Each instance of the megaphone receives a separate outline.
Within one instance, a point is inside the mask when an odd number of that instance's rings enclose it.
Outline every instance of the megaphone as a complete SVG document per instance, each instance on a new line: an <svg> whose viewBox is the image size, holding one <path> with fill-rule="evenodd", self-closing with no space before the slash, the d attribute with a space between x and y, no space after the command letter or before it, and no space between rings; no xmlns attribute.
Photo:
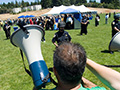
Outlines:
<svg viewBox="0 0 120 90"><path fill-rule="evenodd" d="M109 50L112 51L119 51L120 49L120 32L117 32L112 38L112 39L109 44Z"/></svg>
<svg viewBox="0 0 120 90"><path fill-rule="evenodd" d="M50 82L50 78L49 77L45 83L44 80L47 76L48 76L49 72L45 62L41 53L41 40L45 33L42 27L37 25L26 25L25 24L24 29L25 27L28 33L26 33L21 29L19 29L14 32L13 33L11 36L10 40L13 45L20 48L25 54L25 55L27 58L28 64L29 62L29 67L32 77L34 84L36 88L43 87L45 86L45 84Z"/></svg>

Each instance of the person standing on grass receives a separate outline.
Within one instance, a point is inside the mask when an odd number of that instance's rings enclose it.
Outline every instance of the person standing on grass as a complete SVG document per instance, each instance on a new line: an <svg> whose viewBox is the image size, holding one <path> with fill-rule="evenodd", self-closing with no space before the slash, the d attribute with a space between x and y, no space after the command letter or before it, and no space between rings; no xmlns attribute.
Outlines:
<svg viewBox="0 0 120 90"><path fill-rule="evenodd" d="M112 37L118 32L120 32L120 21L119 23L120 14L116 14L115 16L114 14L114 19L112 23L111 22L112 32Z"/></svg>
<svg viewBox="0 0 120 90"><path fill-rule="evenodd" d="M59 31L55 33L54 37L52 38L52 42L57 48L59 44L64 41L71 41L72 38L71 37L67 31L64 31L64 28L66 24L64 23L66 22L62 22L58 23L58 25ZM57 40L57 44L56 42Z"/></svg>
<svg viewBox="0 0 120 90"><path fill-rule="evenodd" d="M66 20L66 29L72 29L73 19L72 20L72 15L71 14L69 15L68 16Z"/></svg>
<svg viewBox="0 0 120 90"><path fill-rule="evenodd" d="M120 24L119 17L120 19L120 14L115 14L114 17L114 19L111 24L112 30L112 37L118 32L120 32ZM109 52L112 54L115 52L111 51Z"/></svg>
<svg viewBox="0 0 120 90"><path fill-rule="evenodd" d="M87 17L85 16L87 15L83 15L82 17L81 24L81 30L80 35L83 35L83 32L86 36L87 34L87 28L89 21Z"/></svg>
<svg viewBox="0 0 120 90"><path fill-rule="evenodd" d="M97 13L95 19L95 26L97 27L99 25L100 17Z"/></svg>
<svg viewBox="0 0 120 90"><path fill-rule="evenodd" d="M10 31L11 27L10 26L7 22L6 20L5 23L3 27L4 32L5 30L6 39L9 39L10 37Z"/></svg>
<svg viewBox="0 0 120 90"><path fill-rule="evenodd" d="M108 12L105 16L105 24L109 23L108 22L108 18L109 18Z"/></svg>

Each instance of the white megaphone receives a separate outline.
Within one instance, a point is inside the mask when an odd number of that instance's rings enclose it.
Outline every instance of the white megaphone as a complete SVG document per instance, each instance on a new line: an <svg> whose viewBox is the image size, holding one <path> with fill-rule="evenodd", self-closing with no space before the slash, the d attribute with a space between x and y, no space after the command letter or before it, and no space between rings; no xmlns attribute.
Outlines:
<svg viewBox="0 0 120 90"><path fill-rule="evenodd" d="M44 87L45 84L49 82L50 82L50 78L47 79L47 82L42 81L44 80L44 79L49 73L48 69L41 53L41 40L45 33L42 27L37 25L27 25L23 27L26 28L26 29L28 33L28 34L26 33L21 29L16 30L13 34L12 34L10 39L12 44L15 46L19 47L25 54L25 55L27 58L29 65L29 66L31 73L34 84L36 88L43 87Z"/></svg>
<svg viewBox="0 0 120 90"><path fill-rule="evenodd" d="M120 49L120 32L117 32L113 37L111 41L110 40L109 49L111 51L119 51Z"/></svg>

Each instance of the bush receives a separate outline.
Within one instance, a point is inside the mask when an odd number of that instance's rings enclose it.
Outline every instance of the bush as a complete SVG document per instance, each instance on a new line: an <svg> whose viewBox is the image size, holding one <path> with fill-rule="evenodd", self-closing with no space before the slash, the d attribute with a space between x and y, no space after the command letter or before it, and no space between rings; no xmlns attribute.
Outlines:
<svg viewBox="0 0 120 90"><path fill-rule="evenodd" d="M84 4L86 7L90 7L103 8L116 9L120 9L120 6L117 6L111 3L107 4L108 3L88 3Z"/></svg>

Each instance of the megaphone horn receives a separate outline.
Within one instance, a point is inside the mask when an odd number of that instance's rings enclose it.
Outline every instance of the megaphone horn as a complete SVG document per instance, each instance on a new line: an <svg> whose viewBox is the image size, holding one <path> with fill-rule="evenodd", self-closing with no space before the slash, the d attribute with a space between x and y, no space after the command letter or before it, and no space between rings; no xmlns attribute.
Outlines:
<svg viewBox="0 0 120 90"><path fill-rule="evenodd" d="M117 32L113 37L109 44L109 50L112 51L116 51L120 50L120 32Z"/></svg>
<svg viewBox="0 0 120 90"><path fill-rule="evenodd" d="M25 55L27 58L29 65L29 66L31 73L32 77L35 87L40 88L38 87L43 87L45 84L50 82L50 78L49 77L46 81L45 78L48 76L49 72L45 62L41 53L41 40L45 33L42 27L37 25L27 25L23 27L29 32L28 34L26 33L21 29L16 30L13 34L12 34L10 39L12 44L15 46L19 47L25 54Z"/></svg>

